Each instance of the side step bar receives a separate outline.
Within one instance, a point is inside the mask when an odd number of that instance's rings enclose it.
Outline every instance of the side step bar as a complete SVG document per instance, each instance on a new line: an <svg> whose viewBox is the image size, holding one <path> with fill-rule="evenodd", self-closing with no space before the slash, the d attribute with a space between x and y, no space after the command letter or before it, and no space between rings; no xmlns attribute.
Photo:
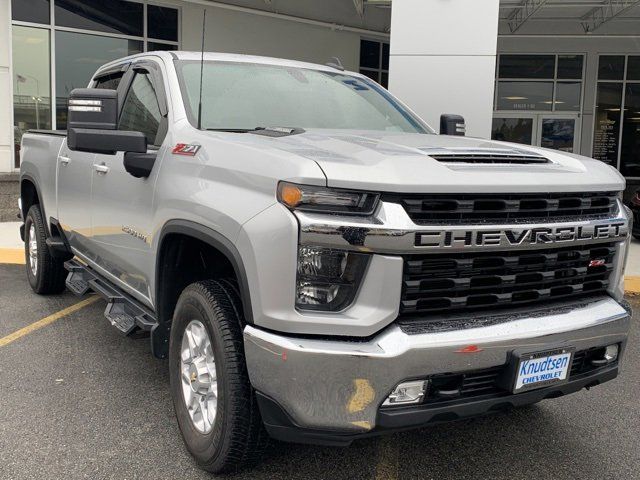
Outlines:
<svg viewBox="0 0 640 480"><path fill-rule="evenodd" d="M69 272L66 282L67 288L77 296L81 296L92 290L107 301L107 305L104 314L108 321L124 335L129 335L137 330L154 332L158 324L156 317L150 310L103 278L92 269L73 259L65 262L64 266ZM155 342L152 334L152 348L156 354L154 346Z"/></svg>

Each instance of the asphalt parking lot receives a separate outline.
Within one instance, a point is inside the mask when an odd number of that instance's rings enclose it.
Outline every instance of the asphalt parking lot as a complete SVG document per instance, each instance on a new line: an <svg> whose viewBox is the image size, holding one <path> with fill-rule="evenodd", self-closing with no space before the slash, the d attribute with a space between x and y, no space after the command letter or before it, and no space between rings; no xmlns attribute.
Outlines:
<svg viewBox="0 0 640 480"><path fill-rule="evenodd" d="M169 396L167 363L151 357L147 339L124 338L103 318L104 301L98 300L77 311L57 318L56 313L80 301L69 294L53 297L39 297L30 291L21 265L0 265L0 479L196 479L213 477L197 469L182 444ZM640 478L640 353L637 343L639 328L635 321L621 376L613 382L563 398L548 401L526 409L359 442L345 449L274 443L263 465L233 477L241 479L437 479L483 478L498 479L561 479ZM1 339L44 318L46 324L5 345ZM640 300L629 299L640 313Z"/></svg>

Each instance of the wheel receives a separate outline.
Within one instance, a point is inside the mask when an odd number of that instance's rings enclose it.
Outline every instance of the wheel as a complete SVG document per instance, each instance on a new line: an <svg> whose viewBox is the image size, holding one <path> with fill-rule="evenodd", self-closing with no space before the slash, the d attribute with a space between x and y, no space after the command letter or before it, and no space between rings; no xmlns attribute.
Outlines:
<svg viewBox="0 0 640 480"><path fill-rule="evenodd" d="M249 381L244 355L241 321L241 306L238 294L232 282L208 280L192 284L185 289L178 300L171 327L169 356L170 366L170 387L178 424L187 448L201 468L214 473L232 472L259 461L268 442L268 435L263 426L254 392Z"/></svg>
<svg viewBox="0 0 640 480"><path fill-rule="evenodd" d="M64 260L54 258L50 253L46 243L47 234L44 221L38 204L33 206L28 211L25 221L25 256L28 281L35 293L42 294L50 294L61 293L65 288L65 281L67 273L64 267Z"/></svg>

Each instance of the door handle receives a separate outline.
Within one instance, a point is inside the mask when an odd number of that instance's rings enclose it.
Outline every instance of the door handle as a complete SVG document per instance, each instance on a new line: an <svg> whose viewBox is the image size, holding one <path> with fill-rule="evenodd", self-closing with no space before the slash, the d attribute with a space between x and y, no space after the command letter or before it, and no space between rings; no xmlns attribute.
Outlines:
<svg viewBox="0 0 640 480"><path fill-rule="evenodd" d="M60 161L63 166L67 166L69 164L70 160L70 158L65 156L60 156L58 157Z"/></svg>
<svg viewBox="0 0 640 480"><path fill-rule="evenodd" d="M94 170L95 170L100 174L105 174L109 172L109 167L107 166L103 163L104 164L93 164Z"/></svg>

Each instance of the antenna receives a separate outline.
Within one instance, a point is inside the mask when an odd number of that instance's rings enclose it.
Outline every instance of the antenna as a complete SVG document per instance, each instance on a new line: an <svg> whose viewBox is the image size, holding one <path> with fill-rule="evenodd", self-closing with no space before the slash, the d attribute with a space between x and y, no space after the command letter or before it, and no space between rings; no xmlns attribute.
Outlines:
<svg viewBox="0 0 640 480"><path fill-rule="evenodd" d="M204 50L205 46L205 35L206 13L206 9L204 9L203 16L202 33L201 54L200 77L199 99L198 110L198 116L197 127L199 130L202 129L202 101L203 79Z"/></svg>

